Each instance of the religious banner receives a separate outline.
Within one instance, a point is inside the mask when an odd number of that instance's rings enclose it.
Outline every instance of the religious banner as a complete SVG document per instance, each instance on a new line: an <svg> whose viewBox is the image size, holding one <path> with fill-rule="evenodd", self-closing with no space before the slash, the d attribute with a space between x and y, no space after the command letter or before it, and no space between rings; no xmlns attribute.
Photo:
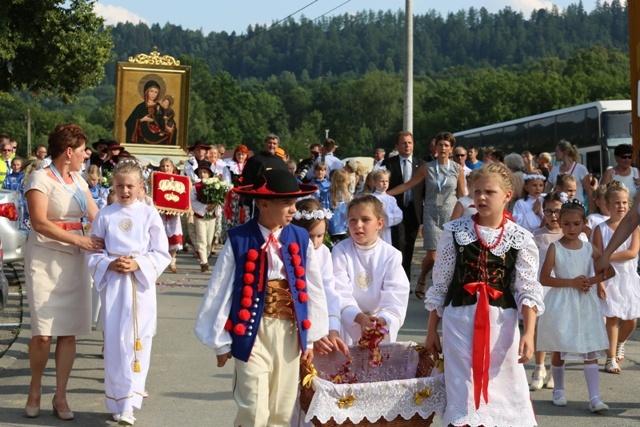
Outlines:
<svg viewBox="0 0 640 427"><path fill-rule="evenodd" d="M168 55L162 55L155 49L149 54L142 53L129 58L129 62L117 62L117 70L114 134L115 140L145 165L150 164L157 167L162 157L171 157L175 164L186 159L186 155L189 106L190 76L190 66L181 66L179 61Z"/></svg>
<svg viewBox="0 0 640 427"><path fill-rule="evenodd" d="M160 213L174 215L181 215L187 213L191 210L190 196L191 192L191 181L187 176L177 175L155 171L152 173L151 182L151 197L156 208Z"/></svg>

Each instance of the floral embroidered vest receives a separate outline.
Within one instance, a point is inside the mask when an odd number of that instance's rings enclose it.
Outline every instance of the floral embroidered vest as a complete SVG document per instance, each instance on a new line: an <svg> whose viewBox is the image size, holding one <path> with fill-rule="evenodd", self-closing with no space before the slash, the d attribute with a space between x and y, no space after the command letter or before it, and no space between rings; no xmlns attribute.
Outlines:
<svg viewBox="0 0 640 427"><path fill-rule="evenodd" d="M466 284L481 281L481 271L478 265L478 260L481 248L480 244L477 240L463 246L454 240L454 244L457 254L455 268L451 284L447 293L444 306L451 305L455 307L469 305L475 305L477 301L477 296L470 294L462 287ZM486 264L488 280L490 286L501 291L503 295L494 300L489 300L490 305L503 308L517 308L516 302L511 290L512 277L515 267L518 250L512 247L502 256L497 256L489 251Z"/></svg>

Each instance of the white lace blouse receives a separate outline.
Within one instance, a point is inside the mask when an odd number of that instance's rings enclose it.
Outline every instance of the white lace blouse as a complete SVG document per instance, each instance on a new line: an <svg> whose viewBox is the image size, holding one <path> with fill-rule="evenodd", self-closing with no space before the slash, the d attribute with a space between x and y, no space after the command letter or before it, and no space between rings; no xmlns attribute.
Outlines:
<svg viewBox="0 0 640 427"><path fill-rule="evenodd" d="M512 292L516 300L519 312L523 306L536 307L538 316L544 312L543 289L537 278L539 259L539 254L531 233L511 221L507 221L505 231L501 242L494 248L490 250L493 255L500 256L505 255L512 247L518 250L516 261L515 280L512 286ZM444 231L441 236L438 244L433 272L433 286L428 290L425 300L425 306L428 311L437 310L437 314L441 317L443 312L445 299L454 274L457 254L455 247L454 240L460 245L464 246L477 240L472 217L468 216L444 224ZM493 245L500 233L500 229L478 226L482 239L489 245Z"/></svg>

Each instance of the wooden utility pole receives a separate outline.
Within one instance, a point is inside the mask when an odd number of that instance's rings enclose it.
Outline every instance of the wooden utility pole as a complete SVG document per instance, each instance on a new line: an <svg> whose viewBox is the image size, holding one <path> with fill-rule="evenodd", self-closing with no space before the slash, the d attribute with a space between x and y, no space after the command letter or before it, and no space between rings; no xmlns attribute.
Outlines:
<svg viewBox="0 0 640 427"><path fill-rule="evenodd" d="M406 38L406 53L405 74L405 78L403 126L403 130L406 131L413 132L413 0L406 0L405 16Z"/></svg>
<svg viewBox="0 0 640 427"><path fill-rule="evenodd" d="M632 128L631 130L634 149L634 156L635 164L638 165L640 146L640 74L640 0L628 0L629 41L630 51L631 98L632 104Z"/></svg>

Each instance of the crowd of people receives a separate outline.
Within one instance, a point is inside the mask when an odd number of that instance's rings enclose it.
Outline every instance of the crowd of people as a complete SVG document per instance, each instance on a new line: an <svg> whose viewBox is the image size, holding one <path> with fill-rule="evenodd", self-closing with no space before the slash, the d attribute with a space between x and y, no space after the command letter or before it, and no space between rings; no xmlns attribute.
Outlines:
<svg viewBox="0 0 640 427"><path fill-rule="evenodd" d="M37 160L26 176L16 176L25 162L10 157L11 143L0 143L8 172L3 185L23 192L31 227L24 270L33 330L29 353L32 377L25 416L39 416L42 379L52 340L56 336L56 391L51 404L59 419L74 419L65 392L75 356L75 336L88 333L96 320L104 335L105 401L116 422L132 426L144 396L156 316L155 282L165 268L177 273L176 254L190 243L204 273L210 271L209 258L217 257L195 324L196 337L215 351L218 367L235 358L233 396L239 408L234 425L288 426L294 416L300 362L309 363L315 355L338 351L349 355L349 346L376 333L384 334L384 343L395 342L406 315L411 292L423 301L430 317L424 345L431 353L444 355L447 403L443 425L537 425L528 393L545 387L553 389L552 404L565 407L564 361L583 359L590 412L607 412L598 387L598 359L605 359L604 371L620 375L625 342L635 328L640 314L640 278L636 272L640 242L638 201L633 202L640 180L637 169L631 166L632 146L620 145L615 150L616 166L606 172L600 183L577 161L577 150L569 141L559 141L554 156L562 164L552 167L550 154L510 153L456 146L454 134L442 131L429 142L429 154L423 160L415 157L413 134L398 132L392 154L376 148L371 172L354 159L344 163L337 158L334 139L311 145L309 158L296 162L289 158L276 134L266 135L263 150L251 156L247 147L239 144L227 160L223 148L198 141L188 148L188 160L179 166L170 158L161 159L158 172L185 175L192 181L191 210L181 217L156 212L147 194L151 171L115 141L99 140L87 151L87 136L76 124L58 125L49 136L49 147L36 147ZM416 240L421 232L426 250L415 288L411 290L411 266ZM205 187L215 177L230 188L222 203L209 200ZM534 356L535 367L529 382L523 364ZM550 353L550 371L545 366L546 352Z"/></svg>

